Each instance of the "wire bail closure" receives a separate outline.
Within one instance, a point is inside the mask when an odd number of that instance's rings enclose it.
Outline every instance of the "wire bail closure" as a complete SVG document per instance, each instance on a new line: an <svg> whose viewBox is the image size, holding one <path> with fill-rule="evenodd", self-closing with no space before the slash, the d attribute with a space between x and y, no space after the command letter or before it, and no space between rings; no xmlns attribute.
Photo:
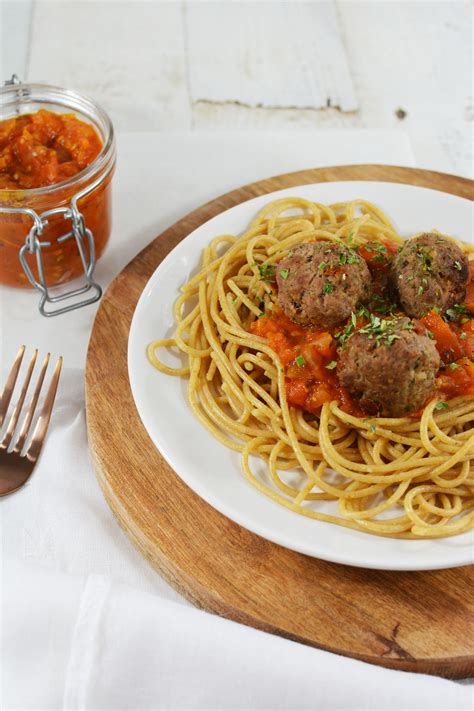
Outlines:
<svg viewBox="0 0 474 711"><path fill-rule="evenodd" d="M82 307L95 302L101 298L102 290L100 286L93 278L93 273L96 262L94 238L92 232L85 225L84 218L77 208L76 202L79 196L75 196L71 203L71 207L54 208L38 215L34 210L27 208L0 208L0 212L13 212L26 214L33 220L33 224L19 253L19 258L24 271L29 281L41 294L39 305L39 310L42 315L48 317L59 315ZM56 240L59 244L63 243L70 239L75 239L80 256L84 271L86 284L53 297L46 282L42 253L43 249L51 247L51 242L41 241L40 237L51 216L62 215L65 220L71 220L71 229ZM35 255L38 272L38 281L34 276L26 259L27 253ZM47 309L48 304L55 304L69 300L93 292L89 297L60 307ZM85 247L87 241L89 255L88 257Z"/></svg>

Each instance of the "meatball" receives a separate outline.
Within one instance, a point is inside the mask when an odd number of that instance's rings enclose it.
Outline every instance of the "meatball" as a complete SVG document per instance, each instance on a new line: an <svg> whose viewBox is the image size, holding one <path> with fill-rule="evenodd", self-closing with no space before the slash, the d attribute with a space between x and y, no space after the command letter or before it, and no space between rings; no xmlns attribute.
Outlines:
<svg viewBox="0 0 474 711"><path fill-rule="evenodd" d="M411 317L420 318L435 306L444 312L455 304L464 301L469 277L468 258L455 243L436 234L427 233L412 238L405 243L400 251L394 258L391 271L391 281L404 311Z"/></svg>
<svg viewBox="0 0 474 711"><path fill-rule="evenodd" d="M338 378L341 385L360 401L360 405L368 414L395 417L403 416L419 409L435 391L435 377L440 364L440 357L433 342L428 336L417 334L414 329L414 323L406 317L391 320L387 320L372 316L371 323L351 336L340 350L340 358L338 366Z"/></svg>
<svg viewBox="0 0 474 711"><path fill-rule="evenodd" d="M367 295L370 282L370 274L366 264L354 251L342 244L329 241L320 241L315 243L305 243L292 250L286 258L279 263L276 273L279 304L289 318L300 326L317 326L326 328L339 324L347 319L357 306Z"/></svg>

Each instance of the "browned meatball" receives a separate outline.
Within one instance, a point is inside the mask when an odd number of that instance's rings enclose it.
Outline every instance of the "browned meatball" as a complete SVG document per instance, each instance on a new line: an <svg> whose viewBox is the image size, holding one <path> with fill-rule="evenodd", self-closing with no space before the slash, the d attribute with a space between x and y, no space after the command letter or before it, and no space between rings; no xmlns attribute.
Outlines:
<svg viewBox="0 0 474 711"><path fill-rule="evenodd" d="M287 257L279 263L276 273L280 306L291 320L300 325L307 326L331 327L345 321L355 309L360 301L366 297L370 280L370 274L366 264L355 252L341 243L326 241L302 244L291 251Z"/></svg>
<svg viewBox="0 0 474 711"><path fill-rule="evenodd" d="M398 294L401 306L409 316L419 318L435 307L444 312L455 304L464 301L469 276L468 261L467 257L455 243L436 234L426 233L408 240L393 260L391 274L392 283Z"/></svg>
<svg viewBox="0 0 474 711"><path fill-rule="evenodd" d="M372 316L370 324L356 332L340 349L340 358L338 366L338 380L355 398L359 399L361 407L370 414L391 417L403 416L420 408L435 391L435 376L440 366L440 357L432 340L427 335L420 335L415 332L413 322L407 318L388 320Z"/></svg>

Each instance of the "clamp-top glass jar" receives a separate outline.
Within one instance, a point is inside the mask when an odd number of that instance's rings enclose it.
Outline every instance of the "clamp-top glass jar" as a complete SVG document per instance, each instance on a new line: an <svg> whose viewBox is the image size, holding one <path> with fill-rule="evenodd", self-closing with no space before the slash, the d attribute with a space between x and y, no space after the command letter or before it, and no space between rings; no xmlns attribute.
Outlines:
<svg viewBox="0 0 474 711"><path fill-rule="evenodd" d="M105 111L92 100L78 93L61 88L37 84L10 83L0 89L0 126L6 126L9 120L28 115L48 116L40 110L52 112L65 120L86 124L85 129L92 127L101 144L93 161L67 178L59 171L60 181L38 187L16 187L14 180L0 185L0 283L12 287L36 287L41 293L40 310L46 317L67 311L97 300L101 294L100 286L92 279L95 262L102 254L110 236L111 226L111 184L116 158L114 133L111 121ZM81 284L68 291L52 289L83 275ZM59 146L59 161L68 159L68 151ZM0 130L0 152L7 146L7 139ZM11 151L19 152L16 144ZM47 143L44 148L46 154L48 149ZM62 306L53 306L60 301Z"/></svg>

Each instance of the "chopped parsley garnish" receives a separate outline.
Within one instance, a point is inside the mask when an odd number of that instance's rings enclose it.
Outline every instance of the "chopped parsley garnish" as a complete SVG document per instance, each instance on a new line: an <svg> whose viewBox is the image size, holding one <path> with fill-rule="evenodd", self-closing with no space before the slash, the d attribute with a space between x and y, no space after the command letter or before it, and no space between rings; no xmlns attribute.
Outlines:
<svg viewBox="0 0 474 711"><path fill-rule="evenodd" d="M274 281L276 273L276 265L264 263L257 265L260 274L261 280L266 281Z"/></svg>
<svg viewBox="0 0 474 711"><path fill-rule="evenodd" d="M376 431L376 426L375 424L371 424L370 427L370 431L373 433L377 432Z"/></svg>
<svg viewBox="0 0 474 711"><path fill-rule="evenodd" d="M396 334L394 331L396 321L384 319L371 313L370 318L370 323L358 330L361 333L366 334L369 340L375 340L378 346L383 345L392 346L395 340L400 339L400 335Z"/></svg>
<svg viewBox="0 0 474 711"><path fill-rule="evenodd" d="M366 307L365 306L361 306L358 311L357 314L358 317L362 316L368 319L370 318L370 313ZM352 319L352 314L351 317Z"/></svg>
<svg viewBox="0 0 474 711"><path fill-rule="evenodd" d="M380 252L387 253L387 249L384 244L376 243L369 243L365 245L365 249L368 251L373 252Z"/></svg>
<svg viewBox="0 0 474 711"><path fill-rule="evenodd" d="M438 401L435 406L435 409L440 410L448 409L449 407L448 403L442 401Z"/></svg>
<svg viewBox="0 0 474 711"><path fill-rule="evenodd" d="M331 294L334 290L334 285L330 282L328 281L324 284L323 289L323 293L326 294Z"/></svg>
<svg viewBox="0 0 474 711"><path fill-rule="evenodd" d="M350 244L353 240L354 232L352 232L348 235L347 240Z"/></svg>
<svg viewBox="0 0 474 711"><path fill-rule="evenodd" d="M447 317L452 320L456 320L459 316L464 315L469 315L470 312L467 306L463 304L454 304L451 308L447 309L446 314Z"/></svg>
<svg viewBox="0 0 474 711"><path fill-rule="evenodd" d="M459 366L457 363L453 362L448 365L448 367L453 370L454 370L460 367Z"/></svg>
<svg viewBox="0 0 474 711"><path fill-rule="evenodd" d="M426 329L426 335L432 340L434 340L434 334L428 329Z"/></svg>
<svg viewBox="0 0 474 711"><path fill-rule="evenodd" d="M325 366L327 369L332 370L337 367L337 361L333 360L329 363L329 364Z"/></svg>
<svg viewBox="0 0 474 711"><path fill-rule="evenodd" d="M344 252L339 253L339 266L343 266L347 264L354 264L359 262L359 258L355 252L351 249L348 254Z"/></svg>
<svg viewBox="0 0 474 711"><path fill-rule="evenodd" d="M427 251L423 249L418 249L416 254L420 257L422 270L425 273L430 273L432 265L432 259L431 254Z"/></svg>
<svg viewBox="0 0 474 711"><path fill-rule="evenodd" d="M305 364L305 360L303 356L300 355L296 357L295 361L298 366L301 367Z"/></svg>
<svg viewBox="0 0 474 711"><path fill-rule="evenodd" d="M460 271L462 270L462 266L460 262L457 259L455 262L454 260L454 265L455 269Z"/></svg>
<svg viewBox="0 0 474 711"><path fill-rule="evenodd" d="M344 330L333 335L338 341L341 346L344 345L353 333L354 331L354 327L353 323L349 323Z"/></svg>
<svg viewBox="0 0 474 711"><path fill-rule="evenodd" d="M467 336L466 332L462 332L459 337L460 337L461 340L464 340Z"/></svg>
<svg viewBox="0 0 474 711"><path fill-rule="evenodd" d="M281 268L280 274L281 278L285 280L288 278L290 270L286 268L282 269Z"/></svg>
<svg viewBox="0 0 474 711"><path fill-rule="evenodd" d="M372 259L371 261L374 263L383 263L386 261L386 257L382 254L376 254Z"/></svg>
<svg viewBox="0 0 474 711"><path fill-rule="evenodd" d="M414 329L414 325L412 321L408 321L402 326L402 330L413 331Z"/></svg>
<svg viewBox="0 0 474 711"><path fill-rule="evenodd" d="M322 272L329 266L328 263L323 261L319 265L318 270Z"/></svg>
<svg viewBox="0 0 474 711"><path fill-rule="evenodd" d="M421 284L418 288L418 293L419 295L423 294L423 293L425 289Z"/></svg>

